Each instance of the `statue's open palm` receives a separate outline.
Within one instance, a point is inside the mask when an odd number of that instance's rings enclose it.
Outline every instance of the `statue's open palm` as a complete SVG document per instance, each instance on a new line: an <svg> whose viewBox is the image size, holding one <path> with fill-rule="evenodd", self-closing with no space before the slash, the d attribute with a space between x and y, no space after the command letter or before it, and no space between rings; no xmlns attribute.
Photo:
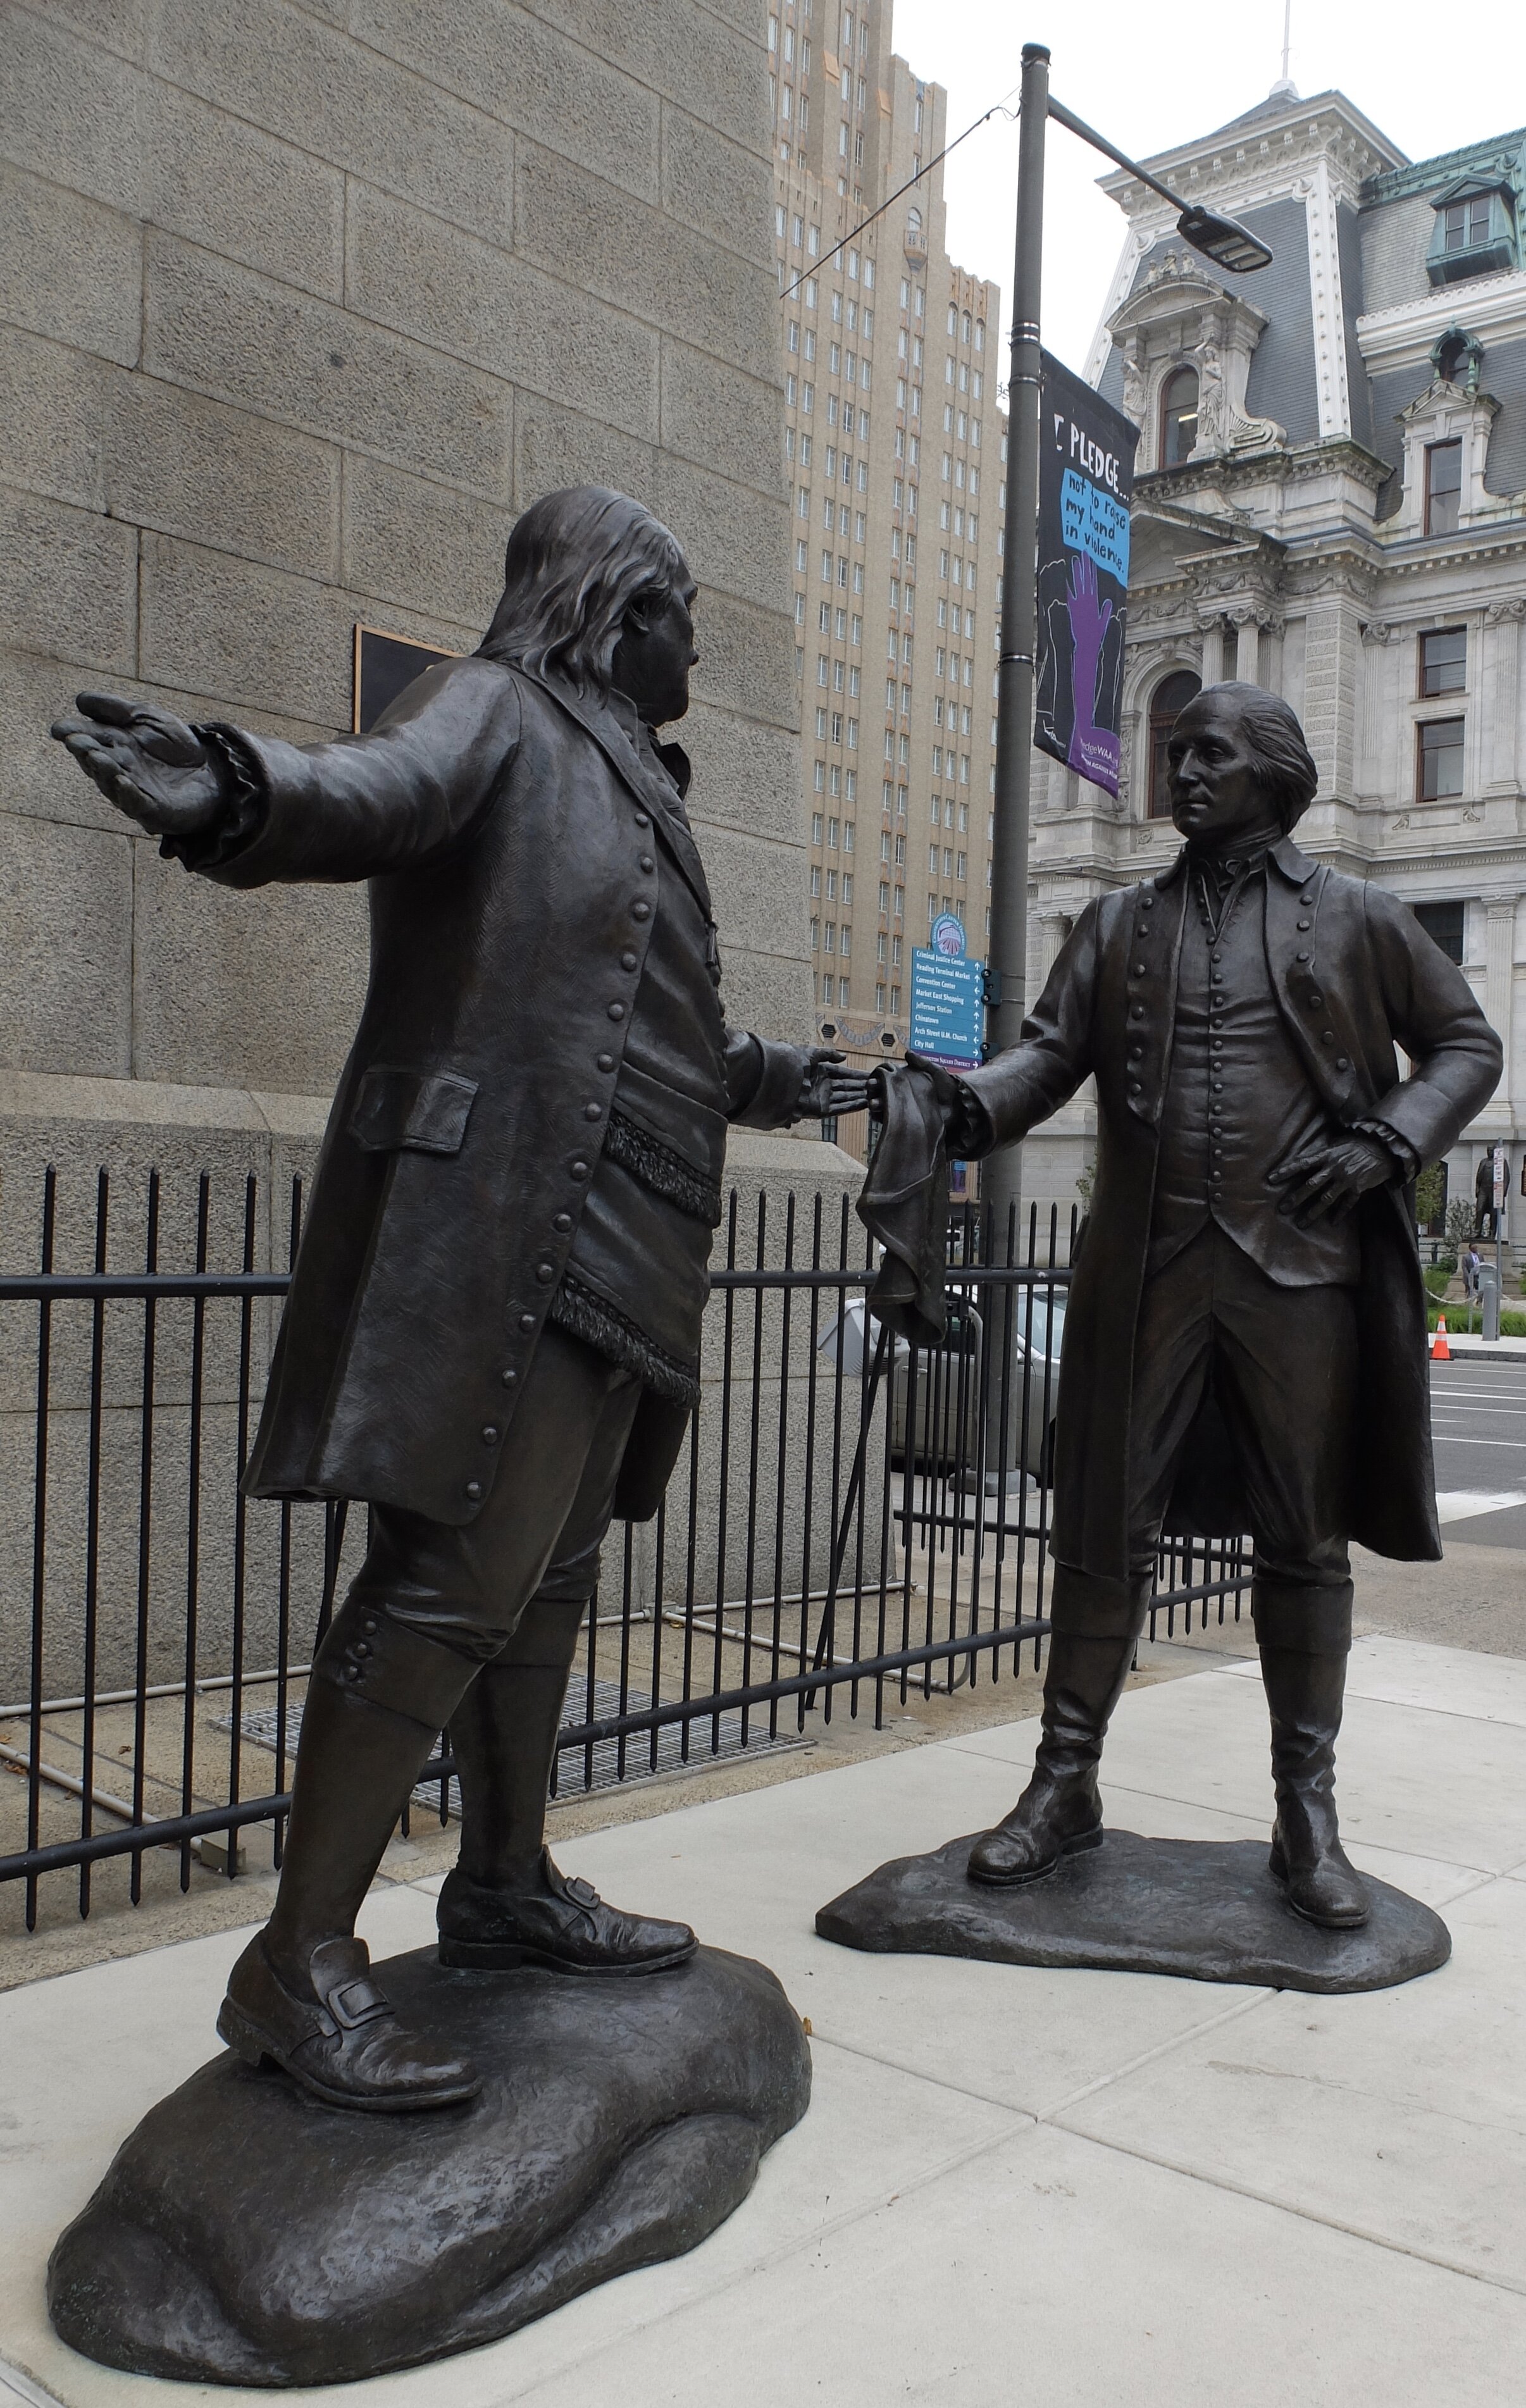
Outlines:
<svg viewBox="0 0 1526 2408"><path fill-rule="evenodd" d="M55 721L50 733L65 746L107 798L152 834L190 835L209 827L218 817L223 800L221 767L191 727L167 711L108 695L85 692L77 695L77 713Z"/></svg>

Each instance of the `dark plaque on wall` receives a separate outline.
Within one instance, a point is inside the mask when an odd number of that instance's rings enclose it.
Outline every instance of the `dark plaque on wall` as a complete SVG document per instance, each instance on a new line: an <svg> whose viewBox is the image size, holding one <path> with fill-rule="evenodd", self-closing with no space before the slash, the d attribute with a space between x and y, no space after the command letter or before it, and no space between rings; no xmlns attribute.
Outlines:
<svg viewBox="0 0 1526 2408"><path fill-rule="evenodd" d="M1038 535L1038 636L1034 739L1037 746L1116 796L1119 785L1121 685L1130 541L1130 516L1137 428L1047 352L1043 356Z"/></svg>
<svg viewBox="0 0 1526 2408"><path fill-rule="evenodd" d="M432 646L356 624L354 633L353 705L352 732L365 734L409 683L435 663L457 656L444 648Z"/></svg>

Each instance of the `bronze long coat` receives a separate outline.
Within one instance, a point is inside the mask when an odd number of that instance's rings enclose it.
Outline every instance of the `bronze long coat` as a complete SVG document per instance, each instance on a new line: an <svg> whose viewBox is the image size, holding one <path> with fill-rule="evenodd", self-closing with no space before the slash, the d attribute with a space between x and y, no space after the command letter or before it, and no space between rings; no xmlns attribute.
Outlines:
<svg viewBox="0 0 1526 2408"><path fill-rule="evenodd" d="M605 1134L663 877L684 877L710 910L701 858L612 715L560 686L476 654L426 671L368 735L305 749L238 732L233 749L253 762L261 818L250 840L191 865L236 888L278 881L370 881L371 963L365 1007L329 1119L246 1485L250 1495L364 1498L464 1526L480 1510L567 1255ZM789 1119L807 1057L798 1050L728 1031L725 1061L731 1117L766 1127ZM617 1510L638 1517L655 1511L688 1421L685 1409L645 1396L627 1453Z"/></svg>
<svg viewBox="0 0 1526 2408"><path fill-rule="evenodd" d="M998 1143L1019 1140L1095 1075L1099 1141L1093 1201L1069 1300L1059 1388L1052 1542L1057 1559L1105 1577L1125 1578L1133 1352L1145 1271L1189 884L1183 853L1155 879L1089 902L1061 953L1019 1044L961 1080L988 1111ZM1422 1162L1439 1158L1494 1092L1503 1051L1461 972L1424 933L1407 908L1382 889L1317 864L1285 838L1268 856L1264 924L1268 962L1277 1003L1333 1130L1376 1117L1407 1140ZM1362 1198L1357 1489L1350 1535L1377 1553L1404 1559L1438 1558L1426 1365L1424 1300L1408 1193L1391 1187ZM1234 1497L1198 1482L1187 1507L1179 1495L1168 1522L1230 1533L1244 1527ZM1395 1042L1410 1056L1410 1075L1400 1078Z"/></svg>

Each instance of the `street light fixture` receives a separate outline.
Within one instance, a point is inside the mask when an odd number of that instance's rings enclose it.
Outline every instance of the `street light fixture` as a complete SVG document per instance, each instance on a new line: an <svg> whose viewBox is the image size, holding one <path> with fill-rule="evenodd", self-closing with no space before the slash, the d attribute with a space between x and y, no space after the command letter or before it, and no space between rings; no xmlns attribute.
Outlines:
<svg viewBox="0 0 1526 2408"><path fill-rule="evenodd" d="M1045 133L1051 117L1172 204L1181 237L1221 267L1244 275L1270 265L1272 251L1246 227L1184 199L1054 99L1048 93L1049 50L1031 43L1023 48L1015 258L1012 305L1010 399L999 665L991 933L987 953L988 1040L991 1054L1018 1043L1025 1010L1029 858L1029 810L1037 620L1036 546L1041 369L1040 318ZM1020 1147L1008 1147L987 1159L982 1179L992 1262L1020 1260ZM992 1426L1001 1348L988 1348L987 1423Z"/></svg>

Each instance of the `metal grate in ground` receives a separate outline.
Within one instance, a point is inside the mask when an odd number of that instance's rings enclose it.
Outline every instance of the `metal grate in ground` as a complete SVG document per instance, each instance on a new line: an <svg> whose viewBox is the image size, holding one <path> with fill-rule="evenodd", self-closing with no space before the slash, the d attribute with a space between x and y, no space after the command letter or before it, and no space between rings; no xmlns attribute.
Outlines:
<svg viewBox="0 0 1526 2408"><path fill-rule="evenodd" d="M656 1764L651 1763L651 1734L640 1731L582 1748L566 1748L559 1761L557 1798L563 1800L643 1779L659 1779L730 1758L792 1750L805 1743L795 1731L769 1737L766 1712L751 1710L745 1744L740 1710L721 1713L717 1736L714 1716L699 1713L688 1727L677 1724L663 1726L657 1733ZM619 1684L595 1680L590 1705L586 1681L575 1678L568 1709L581 1719L593 1720L644 1711L652 1703L648 1694L630 1689L622 1702ZM238 1724L244 1740L276 1754L278 1741L278 1708L269 1706L246 1710ZM284 1741L288 1780L300 1728L301 1704L295 1700L286 1708ZM413 1793L416 1805L436 1815L439 1812L439 1782L421 1784ZM460 1819L459 1788L453 1777L449 1785L449 1814ZM231 1715L215 1727L231 1732Z"/></svg>

